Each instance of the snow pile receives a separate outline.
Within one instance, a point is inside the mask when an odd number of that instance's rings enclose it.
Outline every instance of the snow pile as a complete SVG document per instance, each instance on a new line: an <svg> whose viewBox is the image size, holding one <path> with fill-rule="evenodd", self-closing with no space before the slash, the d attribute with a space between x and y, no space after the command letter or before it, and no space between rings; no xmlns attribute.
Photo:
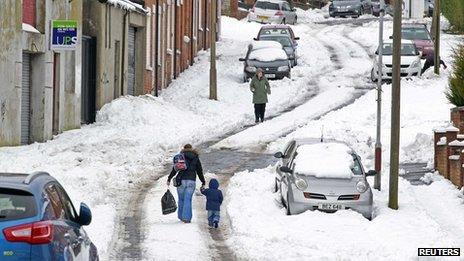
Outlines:
<svg viewBox="0 0 464 261"><path fill-rule="evenodd" d="M295 166L294 171L299 174L310 175L320 178L343 178L348 179L352 177L353 158L351 155L351 149L344 144L338 143L317 143L315 144L311 144L299 146L297 149L297 155L294 161Z"/></svg>
<svg viewBox="0 0 464 261"><path fill-rule="evenodd" d="M252 43L253 49L254 50L265 49L269 48L282 49L282 45L279 42L275 41L269 41L263 40L265 41L256 41Z"/></svg>
<svg viewBox="0 0 464 261"><path fill-rule="evenodd" d="M281 48L262 48L255 50L254 50L250 53L249 58L251 60L255 60L263 62L270 62L278 60L287 60L288 58L287 54L286 53L282 48L282 46L279 47ZM272 42L270 41L262 41L265 42ZM280 44L281 43L275 42L276 43Z"/></svg>
<svg viewBox="0 0 464 261"><path fill-rule="evenodd" d="M384 176L382 192L374 191L375 218L370 222L357 213L350 210L339 211L332 214L315 211L308 211L299 215L286 216L285 210L280 203L280 195L272 192L275 178L273 168L237 173L232 179L226 196L230 201L227 208L231 223L232 232L228 243L238 255L238 259L251 260L331 260L404 260L417 259L417 247L464 247L464 217L463 200L457 197L458 191L446 180L435 181L431 186L414 187L404 180L400 179L399 188L400 208L396 211L387 208L388 194L388 177ZM448 214L453 210L453 215Z"/></svg>
<svg viewBox="0 0 464 261"><path fill-rule="evenodd" d="M140 11L147 12L141 5L134 3L128 0L107 0L107 4L108 3L116 7L119 7L125 10L129 10L134 11L138 10Z"/></svg>

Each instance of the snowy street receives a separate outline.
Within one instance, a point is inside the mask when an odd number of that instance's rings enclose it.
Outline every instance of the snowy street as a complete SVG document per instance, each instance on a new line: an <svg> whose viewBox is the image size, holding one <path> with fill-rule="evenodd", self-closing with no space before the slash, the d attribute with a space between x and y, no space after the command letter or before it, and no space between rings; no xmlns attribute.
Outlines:
<svg viewBox="0 0 464 261"><path fill-rule="evenodd" d="M209 52L201 51L194 63L156 97L152 95L123 96L103 106L96 116L96 122L55 136L47 142L15 147L0 147L0 172L27 173L40 170L47 171L61 183L76 207L84 201L92 211L92 223L84 229L97 248L100 260L418 260L418 248L460 248L461 257L447 257L443 260L463 260L464 248L464 195L459 189L437 172L432 172L434 160L434 129L450 127L450 105L445 95L451 68L436 76L431 69L421 76L402 80L400 161L402 168L418 172L417 176L408 176L408 170L399 171L399 210L388 209L392 83L383 83L382 104L382 137L383 153L381 191L373 189L373 216L371 221L349 208L332 213L309 211L296 215L287 216L280 192L275 191L278 160L272 155L283 150L290 141L303 138L332 139L346 143L358 154L366 171L373 169L376 131L376 85L370 78L373 57L378 45L378 22L373 15L364 15L358 19L325 17L322 10L298 10L298 23L291 26L299 40L297 49L298 63L291 71L291 78L269 81L271 90L264 123L255 123L250 82L243 82L243 63L239 61L263 25L221 16L221 34L217 46L218 101L208 100ZM193 217L190 225L180 222L176 214L162 215L160 200L168 187L178 202L176 187L165 185L172 166L172 157L188 142L199 151L207 185L211 178L216 178L224 195L219 229L209 228L205 208L206 198L200 192L201 183L197 180L193 200ZM452 50L464 37L443 32L441 39L441 57L450 65L452 60ZM385 21L385 39L392 34L392 20ZM367 177L367 182L373 187L375 177Z"/></svg>

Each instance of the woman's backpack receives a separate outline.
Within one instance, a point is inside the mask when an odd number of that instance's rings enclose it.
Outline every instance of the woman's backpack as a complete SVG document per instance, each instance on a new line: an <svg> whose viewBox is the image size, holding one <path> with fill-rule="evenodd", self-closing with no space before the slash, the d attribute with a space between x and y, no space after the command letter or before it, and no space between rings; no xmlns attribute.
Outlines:
<svg viewBox="0 0 464 261"><path fill-rule="evenodd" d="M175 155L173 159L174 169L174 170L178 172L181 171L185 170L188 168L187 163L185 157L186 156L182 153L178 153L180 154Z"/></svg>

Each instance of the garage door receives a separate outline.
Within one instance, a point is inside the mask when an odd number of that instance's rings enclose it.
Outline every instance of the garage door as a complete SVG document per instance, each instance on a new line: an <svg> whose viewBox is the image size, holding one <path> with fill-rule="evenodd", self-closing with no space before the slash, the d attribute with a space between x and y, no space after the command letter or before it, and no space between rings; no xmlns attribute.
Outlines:
<svg viewBox="0 0 464 261"><path fill-rule="evenodd" d="M22 78L21 101L21 145L30 144L30 110L31 78L30 80L31 72L31 55L23 52L22 67Z"/></svg>
<svg viewBox="0 0 464 261"><path fill-rule="evenodd" d="M136 28L134 27L129 27L128 42L128 70L127 81L128 79L127 88L127 94L130 95L134 95L135 93L135 66L136 62L135 55L135 42Z"/></svg>

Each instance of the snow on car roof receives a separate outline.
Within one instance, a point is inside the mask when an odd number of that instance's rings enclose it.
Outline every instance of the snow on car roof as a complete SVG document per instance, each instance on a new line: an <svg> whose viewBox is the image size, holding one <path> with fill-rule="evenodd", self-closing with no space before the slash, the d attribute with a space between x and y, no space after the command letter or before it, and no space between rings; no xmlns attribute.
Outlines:
<svg viewBox="0 0 464 261"><path fill-rule="evenodd" d="M278 42L272 41L256 41L252 43L252 46L253 50L264 49L271 48L282 49L282 45Z"/></svg>
<svg viewBox="0 0 464 261"><path fill-rule="evenodd" d="M415 41L411 40L402 39L401 42L403 44L414 44L414 42ZM385 39L384 42L386 44L393 44L393 39Z"/></svg>
<svg viewBox="0 0 464 261"><path fill-rule="evenodd" d="M345 144L333 142L329 143L325 143L306 144L302 145L297 148L297 155L294 161L295 166L294 171L298 174L314 176L320 178L351 178L353 174L351 169L352 169L354 163L352 153L353 153L352 149Z"/></svg>
<svg viewBox="0 0 464 261"><path fill-rule="evenodd" d="M255 60L263 62L269 62L279 60L286 60L289 58L288 57L285 51L284 51L281 46L280 48L265 48L254 50L250 53L249 58L251 60Z"/></svg>

